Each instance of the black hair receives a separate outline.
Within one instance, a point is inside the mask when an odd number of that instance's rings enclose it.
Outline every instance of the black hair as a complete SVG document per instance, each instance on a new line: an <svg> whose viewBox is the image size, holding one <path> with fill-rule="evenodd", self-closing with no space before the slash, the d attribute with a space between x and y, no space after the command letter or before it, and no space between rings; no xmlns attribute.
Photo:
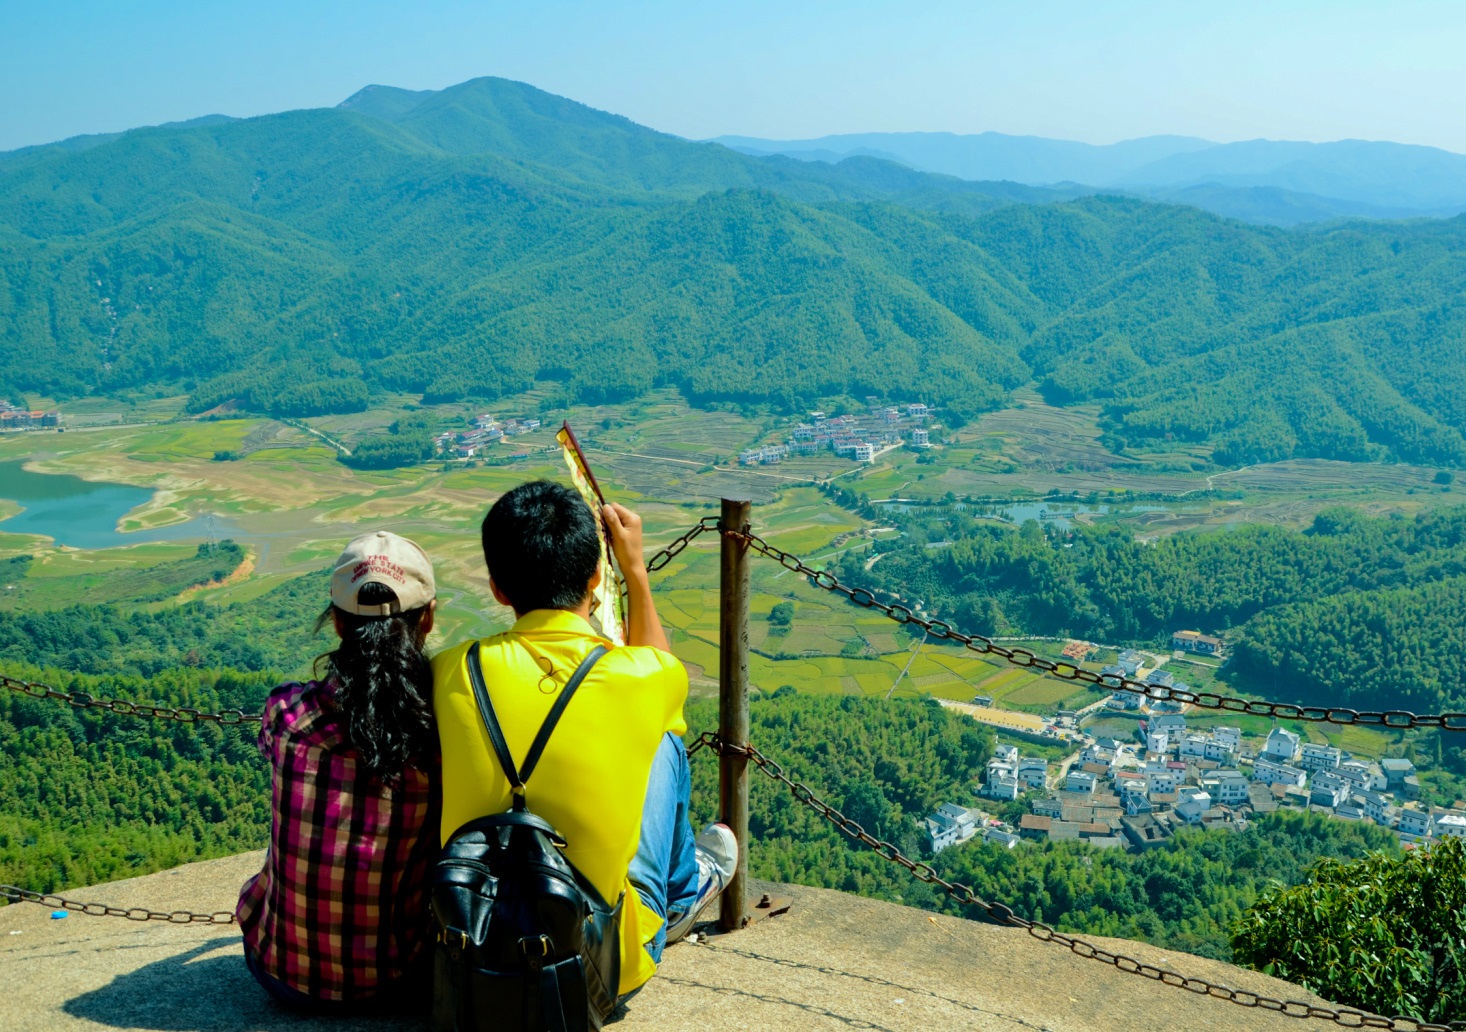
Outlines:
<svg viewBox="0 0 1466 1032"><path fill-rule="evenodd" d="M482 544L485 561L492 579L519 614L538 609L567 609L577 607L585 598L589 582L598 569L601 553L600 531L597 518L576 492L551 481L539 480L522 484L502 496L491 508L482 523Z"/></svg>
<svg viewBox="0 0 1466 1032"><path fill-rule="evenodd" d="M423 622L427 606L388 616L363 616L347 612L332 604L319 618L317 630L335 617L342 634L338 648L317 658L317 671L323 666L334 691L334 701L343 716L347 736L358 755L359 768L365 775L394 783L409 765L425 771L438 745L431 702L432 673L424 647ZM397 601L396 593L385 585L368 581L358 590L359 605L386 605Z"/></svg>

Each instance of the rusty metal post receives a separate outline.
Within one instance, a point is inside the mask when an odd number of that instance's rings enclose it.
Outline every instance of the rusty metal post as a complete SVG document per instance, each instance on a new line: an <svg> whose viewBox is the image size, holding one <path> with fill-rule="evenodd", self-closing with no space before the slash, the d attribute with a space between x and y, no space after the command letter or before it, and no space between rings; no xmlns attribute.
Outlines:
<svg viewBox="0 0 1466 1032"><path fill-rule="evenodd" d="M749 581L748 542L725 535L721 537L719 704L719 736L724 743L742 746L749 743L748 628L750 596ZM749 834L749 801L746 757L723 754L720 759L720 819L731 828L739 845L736 871L721 896L720 926L725 932L742 928L748 921L746 904ZM722 528L741 530L750 529L751 502L722 499Z"/></svg>

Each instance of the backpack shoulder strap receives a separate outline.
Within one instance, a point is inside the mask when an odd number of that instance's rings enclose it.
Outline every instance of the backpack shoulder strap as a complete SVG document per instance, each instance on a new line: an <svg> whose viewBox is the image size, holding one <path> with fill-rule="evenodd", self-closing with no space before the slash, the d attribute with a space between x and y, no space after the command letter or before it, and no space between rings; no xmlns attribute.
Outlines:
<svg viewBox="0 0 1466 1032"><path fill-rule="evenodd" d="M468 673L475 700L500 766L510 783L514 810L525 809L525 783L535 768L561 716L587 674L608 650L598 644L577 667L558 696L540 728L525 758L522 768L516 767L484 681L479 655L479 642L475 641L470 647L467 656Z"/></svg>
<svg viewBox="0 0 1466 1032"><path fill-rule="evenodd" d="M514 762L485 684L479 656L480 642L475 640L468 650L466 661L470 682L477 706L499 763L511 786L515 809L521 809L523 804L524 782Z"/></svg>

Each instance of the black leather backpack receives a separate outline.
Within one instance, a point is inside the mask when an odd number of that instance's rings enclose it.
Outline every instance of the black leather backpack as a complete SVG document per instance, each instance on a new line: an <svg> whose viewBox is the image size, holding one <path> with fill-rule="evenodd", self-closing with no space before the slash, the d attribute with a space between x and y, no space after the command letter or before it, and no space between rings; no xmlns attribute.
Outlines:
<svg viewBox="0 0 1466 1032"><path fill-rule="evenodd" d="M452 834L436 865L431 901L435 933L433 1028L435 1032L577 1032L600 1028L615 1008L620 970L619 933L622 898L610 906L564 857L565 841L549 823L528 810L524 789L556 725L581 682L606 650L598 645L572 674L535 737L521 768L516 768L486 689L476 643L468 651L467 664L472 688L495 753L513 791L512 810L472 820Z"/></svg>

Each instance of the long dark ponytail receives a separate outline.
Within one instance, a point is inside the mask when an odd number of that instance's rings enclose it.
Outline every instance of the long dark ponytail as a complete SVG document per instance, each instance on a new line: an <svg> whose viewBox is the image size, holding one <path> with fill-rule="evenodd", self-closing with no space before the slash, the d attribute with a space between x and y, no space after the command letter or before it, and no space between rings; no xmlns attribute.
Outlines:
<svg viewBox="0 0 1466 1032"><path fill-rule="evenodd" d="M366 775L394 782L409 765L422 770L438 746L431 702L432 672L424 648L426 607L387 616L359 616L332 605L322 614L317 628L334 619L342 637L338 647L315 661L334 686L334 700L344 718L347 734L358 755L359 767ZM395 593L382 583L366 582L359 589L358 602L364 605L384 605L397 601Z"/></svg>

